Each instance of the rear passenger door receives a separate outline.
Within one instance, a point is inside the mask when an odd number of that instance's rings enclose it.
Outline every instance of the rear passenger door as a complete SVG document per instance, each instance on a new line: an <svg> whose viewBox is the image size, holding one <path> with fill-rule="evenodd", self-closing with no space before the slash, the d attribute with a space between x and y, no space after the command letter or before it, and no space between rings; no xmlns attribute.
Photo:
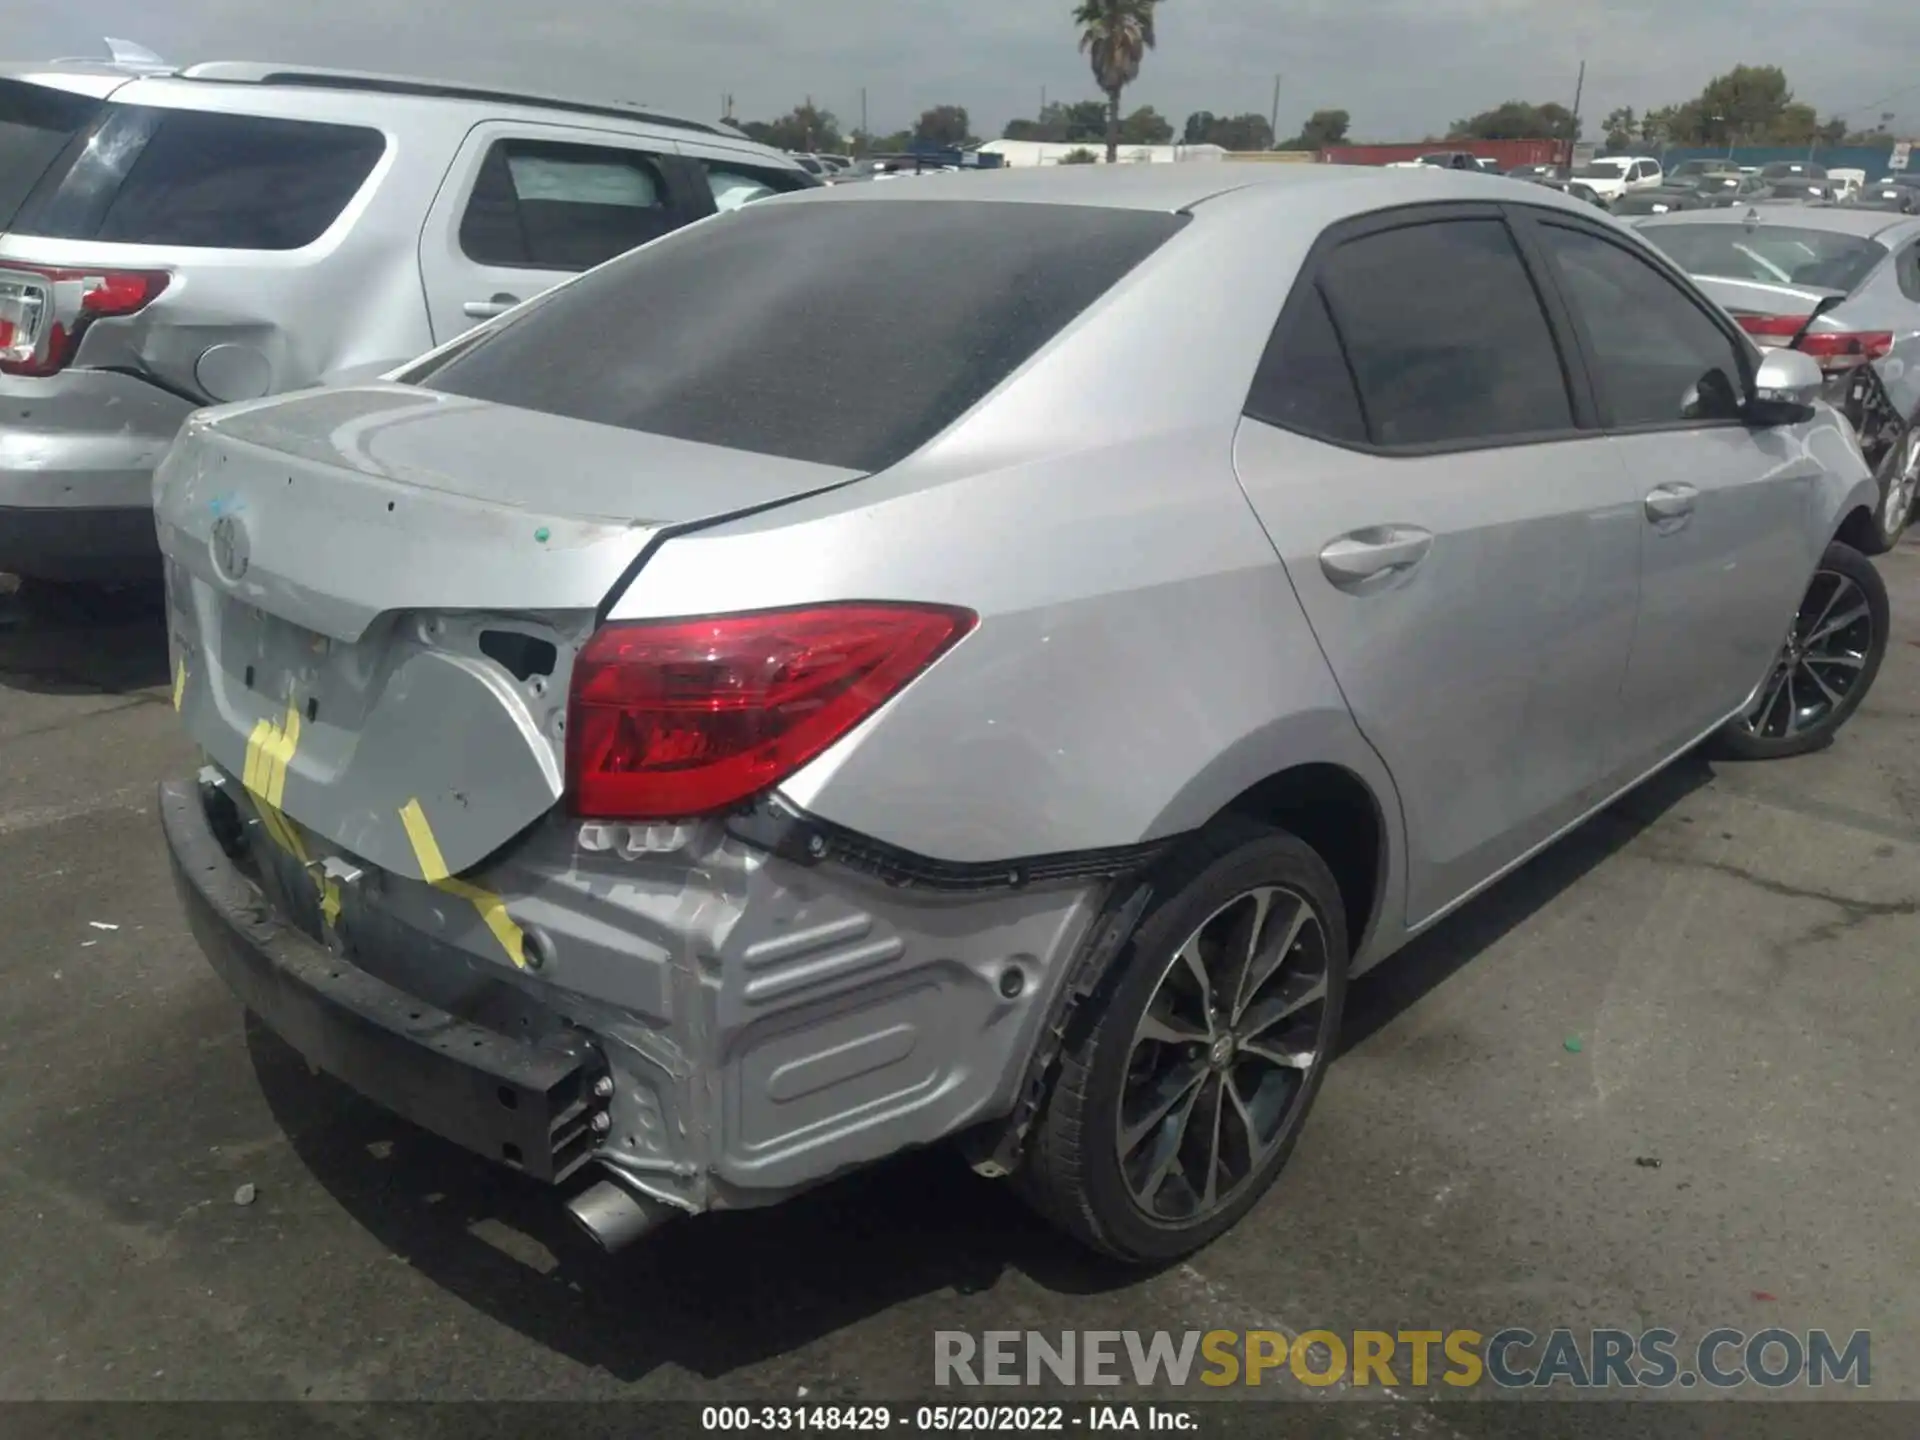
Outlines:
<svg viewBox="0 0 1920 1440"><path fill-rule="evenodd" d="M1483 883L1600 801L1616 773L1619 692L1634 627L1640 521L1626 476L1592 421L1591 406L1550 293L1540 291L1498 207L1466 206L1391 212L1330 230L1303 268L1263 359L1235 445L1242 485L1277 549L1359 727L1389 767L1402 800L1409 843L1407 921L1417 925Z"/></svg>
<svg viewBox="0 0 1920 1440"><path fill-rule="evenodd" d="M421 270L436 345L576 274L713 212L709 190L670 142L648 142L622 132L510 122L488 122L470 131L430 211L420 241Z"/></svg>
<svg viewBox="0 0 1920 1440"><path fill-rule="evenodd" d="M1752 348L1732 322L1629 241L1576 216L1537 212L1527 224L1567 307L1593 383L1600 422L1632 485L1642 551L1640 616L1627 675L1623 721L1632 764L1640 770L1666 758L1723 721L1766 676L1781 645L1817 556L1807 554L1807 521L1821 467L1808 451L1804 427L1750 428L1741 418L1754 364Z"/></svg>

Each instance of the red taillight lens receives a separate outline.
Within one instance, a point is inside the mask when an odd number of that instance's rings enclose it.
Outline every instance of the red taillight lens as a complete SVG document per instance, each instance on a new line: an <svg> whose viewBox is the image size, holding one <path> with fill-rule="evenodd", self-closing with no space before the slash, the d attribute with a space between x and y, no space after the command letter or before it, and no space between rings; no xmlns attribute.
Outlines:
<svg viewBox="0 0 1920 1440"><path fill-rule="evenodd" d="M615 624L596 632L573 663L567 735L568 777L574 811L582 817L605 819L672 819L702 814L737 803L783 780L852 730L975 626L976 616L967 611L931 606L854 603L696 619Z"/></svg>
<svg viewBox="0 0 1920 1440"><path fill-rule="evenodd" d="M1892 351L1894 338L1891 332L1826 332L1814 331L1803 337L1796 348L1814 357L1826 371L1846 370L1884 358ZM1788 343L1807 321L1805 316L1742 315L1737 317L1741 326L1763 348L1776 348Z"/></svg>
<svg viewBox="0 0 1920 1440"><path fill-rule="evenodd" d="M9 263L0 268L0 373L41 377L57 372L69 361L87 324L95 318L130 315L145 307L168 286L170 272L43 268Z"/></svg>

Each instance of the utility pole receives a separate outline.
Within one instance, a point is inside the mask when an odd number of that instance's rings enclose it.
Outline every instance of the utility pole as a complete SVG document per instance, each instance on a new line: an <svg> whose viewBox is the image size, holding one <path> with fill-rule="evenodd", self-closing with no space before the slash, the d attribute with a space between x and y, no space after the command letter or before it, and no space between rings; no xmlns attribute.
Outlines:
<svg viewBox="0 0 1920 1440"><path fill-rule="evenodd" d="M1579 127L1579 116L1584 84L1584 59L1579 66L1574 99L1569 122L1565 162L1568 175L1571 176L1574 166L1574 150Z"/></svg>
<svg viewBox="0 0 1920 1440"><path fill-rule="evenodd" d="M1274 78L1274 83L1270 119L1270 148L1277 145L1278 135L1278 112L1279 108L1282 76L1277 73Z"/></svg>
<svg viewBox="0 0 1920 1440"><path fill-rule="evenodd" d="M860 93L861 132L864 141L870 143L871 136L868 127L867 98L867 88L862 87Z"/></svg>

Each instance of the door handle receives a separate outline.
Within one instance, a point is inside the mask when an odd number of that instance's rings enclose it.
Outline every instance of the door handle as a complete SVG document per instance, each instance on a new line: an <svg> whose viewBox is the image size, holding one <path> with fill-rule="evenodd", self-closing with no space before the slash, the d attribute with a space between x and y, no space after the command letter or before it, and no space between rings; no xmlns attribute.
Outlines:
<svg viewBox="0 0 1920 1440"><path fill-rule="evenodd" d="M466 301L463 306L463 312L468 318L479 319L488 319L504 313L520 303L519 297L503 293L497 294L487 301Z"/></svg>
<svg viewBox="0 0 1920 1440"><path fill-rule="evenodd" d="M1433 537L1430 532L1408 526L1381 526L1355 531L1329 542L1321 551L1319 557L1323 572L1335 586L1352 589L1388 572L1403 573L1419 563L1432 547Z"/></svg>
<svg viewBox="0 0 1920 1440"><path fill-rule="evenodd" d="M1659 486L1647 495L1644 503L1647 519L1655 522L1685 518L1693 513L1698 491L1694 486L1681 483Z"/></svg>

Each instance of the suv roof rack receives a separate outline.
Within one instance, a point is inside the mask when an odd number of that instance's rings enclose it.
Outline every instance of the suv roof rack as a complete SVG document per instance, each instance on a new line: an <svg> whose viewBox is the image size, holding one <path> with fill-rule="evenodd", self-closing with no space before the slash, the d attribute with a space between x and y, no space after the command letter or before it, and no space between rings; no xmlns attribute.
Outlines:
<svg viewBox="0 0 1920 1440"><path fill-rule="evenodd" d="M703 133L748 138L733 126L655 111L631 102L592 102L551 95L509 91L408 76L240 61L212 61L194 65L178 72L181 78L206 81L297 86L432 98L470 100L613 117Z"/></svg>

